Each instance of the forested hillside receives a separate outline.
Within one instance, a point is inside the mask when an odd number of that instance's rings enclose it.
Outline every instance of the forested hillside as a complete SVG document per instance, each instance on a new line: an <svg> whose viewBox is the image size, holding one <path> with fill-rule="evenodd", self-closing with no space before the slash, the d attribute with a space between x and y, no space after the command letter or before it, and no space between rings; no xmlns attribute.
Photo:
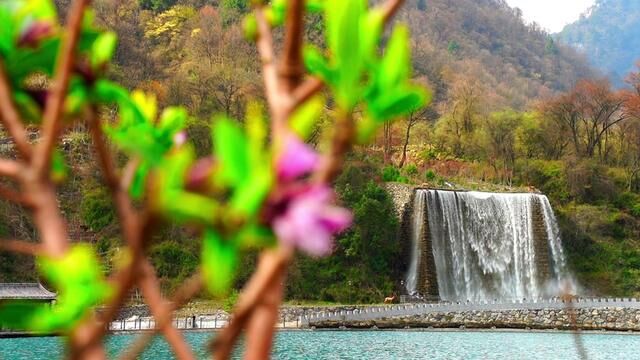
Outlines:
<svg viewBox="0 0 640 360"><path fill-rule="evenodd" d="M579 254L572 259L588 279L598 279L598 290L621 294L636 291L616 268L587 269L601 245L611 247L610 257L626 248L635 251L636 232L625 232L593 238L611 229L608 222L590 233L584 214L619 216L636 226L635 209L638 199L637 159L624 156L626 149L637 149L634 114L624 118L625 129L614 118L596 119L600 130L595 143L581 125L570 126L556 111L562 98L586 120L590 115L586 103L570 102L585 93L631 100L631 95L614 93L605 82L587 86L578 80L593 74L583 58L572 49L558 44L540 28L524 24L520 13L501 0L413 0L396 17L410 25L413 44L414 77L431 88L435 100L428 109L386 128L375 146L356 148L343 177L338 182L339 196L356 214L354 227L338 239L334 257L319 261L300 257L292 269L288 289L290 298L333 301L375 301L397 288L404 272L396 236L397 221L393 215L390 197L379 185L386 180L485 189L507 189L537 187L548 193L564 221L569 246ZM245 0L96 0L96 20L117 33L120 40L111 76L132 88L138 88L156 94L159 105L184 105L190 114L189 134L203 155L211 148L209 121L214 114L224 113L241 120L248 102L263 103L259 67L255 49L244 37L242 17L249 10ZM67 174L69 182L62 189L62 207L71 219L73 239L95 242L107 263L121 257L119 234L108 194L97 187L100 180L90 148L90 138L83 128L71 128L67 130L64 153L73 167ZM151 253L165 288L173 288L197 267L197 247L188 229L172 226L156 237ZM27 239L35 236L27 217L3 202L2 228L7 236ZM0 281L34 277L31 263L0 253ZM306 38L320 44L321 17L310 17ZM324 146L324 128L319 126L311 140L316 146ZM602 180L608 187L607 197L600 197ZM69 5L67 0L56 1L62 11ZM358 284L360 290L354 294L352 284ZM580 246L593 252L580 253Z"/></svg>
<svg viewBox="0 0 640 360"><path fill-rule="evenodd" d="M558 36L565 43L578 48L587 56L592 63L613 79L617 85L622 85L625 74L633 68L634 63L640 59L640 2L633 0L597 0L594 6L576 22L567 26Z"/></svg>

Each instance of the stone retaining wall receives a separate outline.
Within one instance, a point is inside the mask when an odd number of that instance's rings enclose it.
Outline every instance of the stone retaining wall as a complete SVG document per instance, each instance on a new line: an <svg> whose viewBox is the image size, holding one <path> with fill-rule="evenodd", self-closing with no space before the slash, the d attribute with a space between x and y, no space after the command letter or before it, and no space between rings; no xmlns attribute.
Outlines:
<svg viewBox="0 0 640 360"><path fill-rule="evenodd" d="M329 320L323 321L319 319L309 325L319 328L371 328L375 326L380 329L423 328L458 328L489 329L493 328L512 329L547 329L570 330L578 328L584 330L640 331L640 309L620 308L612 308L574 309L553 309L535 310L527 309L492 311L472 311L432 313L419 315L371 320L357 320L351 321Z"/></svg>

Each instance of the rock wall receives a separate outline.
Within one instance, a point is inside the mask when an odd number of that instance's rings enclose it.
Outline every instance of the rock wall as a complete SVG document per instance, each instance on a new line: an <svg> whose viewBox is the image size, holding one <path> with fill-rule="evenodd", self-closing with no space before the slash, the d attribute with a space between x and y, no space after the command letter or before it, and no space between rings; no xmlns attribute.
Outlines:
<svg viewBox="0 0 640 360"><path fill-rule="evenodd" d="M620 308L606 308L588 309L564 309L528 310L474 311L432 313L424 315L363 321L319 321L311 324L317 328L337 328L341 327L354 328L369 328L376 327L382 329L421 328L458 328L489 329L493 328L512 329L547 329L570 330L576 329L587 330L634 331L640 331L640 309Z"/></svg>
<svg viewBox="0 0 640 360"><path fill-rule="evenodd" d="M534 246L535 250L535 261L539 287L543 288L547 281L551 279L551 275L550 270L552 266L550 262L551 260L548 236L541 202L538 198L534 198L533 201L532 217Z"/></svg>

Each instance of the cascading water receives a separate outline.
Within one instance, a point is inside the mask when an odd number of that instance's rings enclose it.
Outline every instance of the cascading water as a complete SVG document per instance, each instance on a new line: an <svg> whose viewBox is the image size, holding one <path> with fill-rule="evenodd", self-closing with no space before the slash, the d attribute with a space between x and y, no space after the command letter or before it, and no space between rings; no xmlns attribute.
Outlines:
<svg viewBox="0 0 640 360"><path fill-rule="evenodd" d="M406 281L407 290L411 294L416 294L420 288L422 253L420 246L424 246L423 236L428 236L432 249L438 288L440 299L448 300L530 299L558 295L560 286L572 286L573 282L567 270L558 228L553 211L546 196L534 194L504 194L426 190L417 190L414 200L412 226L412 257ZM423 231L426 224L429 231Z"/></svg>

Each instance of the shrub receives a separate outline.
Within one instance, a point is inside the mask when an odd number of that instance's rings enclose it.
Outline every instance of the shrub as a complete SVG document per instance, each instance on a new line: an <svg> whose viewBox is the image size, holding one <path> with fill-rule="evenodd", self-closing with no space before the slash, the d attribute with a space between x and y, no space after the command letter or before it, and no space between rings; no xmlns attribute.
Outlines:
<svg viewBox="0 0 640 360"><path fill-rule="evenodd" d="M410 177L415 176L418 174L418 168L413 164L409 164L405 169L405 174Z"/></svg>
<svg viewBox="0 0 640 360"><path fill-rule="evenodd" d="M173 241L167 241L154 246L151 250L151 257L159 277L183 279L194 272L198 264L198 260L196 256L187 250L184 246Z"/></svg>
<svg viewBox="0 0 640 360"><path fill-rule="evenodd" d="M435 172L432 170L430 169L426 171L425 176L426 180L431 182L435 180L437 176Z"/></svg>
<svg viewBox="0 0 640 360"><path fill-rule="evenodd" d="M388 166L383 169L382 174L383 181L388 182L395 182L400 176L400 171L396 168L392 166Z"/></svg>
<svg viewBox="0 0 640 360"><path fill-rule="evenodd" d="M80 207L81 217L84 224L93 231L100 231L112 223L115 219L115 215L110 196L105 188L94 188L83 191L83 196Z"/></svg>

